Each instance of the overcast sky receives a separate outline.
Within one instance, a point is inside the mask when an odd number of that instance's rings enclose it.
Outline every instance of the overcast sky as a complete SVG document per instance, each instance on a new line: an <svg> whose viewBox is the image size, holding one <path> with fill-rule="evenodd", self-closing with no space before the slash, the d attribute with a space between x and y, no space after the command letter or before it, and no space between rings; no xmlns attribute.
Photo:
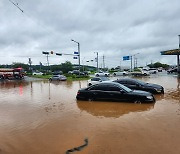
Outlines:
<svg viewBox="0 0 180 154"><path fill-rule="evenodd" d="M77 51L77 44L71 41L72 38L80 43L81 59L81 63L96 66L95 62L88 63L85 61L93 59L97 56L94 52L99 52L99 65L102 66L103 62L103 54L104 56L105 66L111 67L115 67L121 64L123 66L130 65L130 61L122 61L122 57L125 56L137 54L138 66L144 66L152 62L159 62L171 64L176 64L176 56L164 56L160 55L160 51L178 48L179 40L178 36L180 33L180 0L152 0L150 1L144 0L62 0L0 0L0 64L10 64L13 62L17 62L28 63L28 57L32 59L33 64L39 64L40 61L46 66L46 59L45 55L42 55L42 51L54 51L54 53L62 53L73 54L74 51ZM59 64L68 60L74 64L78 64L78 60L74 60L72 56L57 56L54 54L49 56L50 64ZM9 1L16 3L25 12L22 12Z"/></svg>

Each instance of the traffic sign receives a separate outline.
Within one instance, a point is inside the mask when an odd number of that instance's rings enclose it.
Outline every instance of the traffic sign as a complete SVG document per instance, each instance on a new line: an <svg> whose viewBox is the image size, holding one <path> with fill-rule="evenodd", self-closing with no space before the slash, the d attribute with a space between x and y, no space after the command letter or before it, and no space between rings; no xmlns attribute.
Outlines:
<svg viewBox="0 0 180 154"><path fill-rule="evenodd" d="M74 54L78 54L80 53L75 51Z"/></svg>
<svg viewBox="0 0 180 154"><path fill-rule="evenodd" d="M128 60L130 60L130 56L123 56L123 61Z"/></svg>

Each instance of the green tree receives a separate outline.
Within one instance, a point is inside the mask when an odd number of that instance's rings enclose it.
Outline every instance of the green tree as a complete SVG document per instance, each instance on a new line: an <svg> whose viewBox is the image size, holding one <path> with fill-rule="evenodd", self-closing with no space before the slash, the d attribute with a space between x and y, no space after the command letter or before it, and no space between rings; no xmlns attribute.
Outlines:
<svg viewBox="0 0 180 154"><path fill-rule="evenodd" d="M64 73L68 73L68 71L72 71L73 69L72 63L68 61L66 61L66 62L61 64L60 67L62 72Z"/></svg>
<svg viewBox="0 0 180 154"><path fill-rule="evenodd" d="M14 68L22 67L24 70L28 70L29 69L29 65L27 64L22 63L18 62L13 62L12 65L13 69Z"/></svg>

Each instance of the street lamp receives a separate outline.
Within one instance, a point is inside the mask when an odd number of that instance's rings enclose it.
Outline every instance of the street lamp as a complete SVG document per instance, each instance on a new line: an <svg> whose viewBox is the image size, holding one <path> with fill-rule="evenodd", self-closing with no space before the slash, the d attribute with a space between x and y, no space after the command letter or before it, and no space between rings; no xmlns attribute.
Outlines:
<svg viewBox="0 0 180 154"><path fill-rule="evenodd" d="M70 40L78 44L78 51L79 63L79 72L80 70L80 43L72 39Z"/></svg>

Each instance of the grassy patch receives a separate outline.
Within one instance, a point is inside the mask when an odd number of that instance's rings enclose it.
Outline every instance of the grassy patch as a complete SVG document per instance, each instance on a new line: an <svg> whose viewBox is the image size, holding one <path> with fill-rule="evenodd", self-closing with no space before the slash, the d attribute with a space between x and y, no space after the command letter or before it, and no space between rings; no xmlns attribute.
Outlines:
<svg viewBox="0 0 180 154"><path fill-rule="evenodd" d="M68 75L67 80L72 81L86 80L90 79L90 77L88 76L81 76L71 75L73 76L69 76ZM51 75L29 75L29 77L39 78L44 79L48 79L53 76Z"/></svg>

